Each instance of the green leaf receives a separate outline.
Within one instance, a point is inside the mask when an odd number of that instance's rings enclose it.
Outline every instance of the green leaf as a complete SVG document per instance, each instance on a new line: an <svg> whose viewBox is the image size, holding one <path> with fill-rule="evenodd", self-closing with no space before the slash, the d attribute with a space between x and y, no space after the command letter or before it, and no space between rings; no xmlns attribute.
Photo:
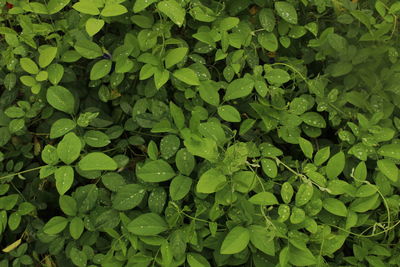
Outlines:
<svg viewBox="0 0 400 267"><path fill-rule="evenodd" d="M160 142L160 148L161 156L165 159L167 160L168 159L175 155L175 154L178 150L180 146L180 139L175 135L167 135L163 137Z"/></svg>
<svg viewBox="0 0 400 267"><path fill-rule="evenodd" d="M126 185L125 180L123 176L115 172L109 172L101 176L101 178L102 182L107 189L114 192L118 191L120 187Z"/></svg>
<svg viewBox="0 0 400 267"><path fill-rule="evenodd" d="M50 145L46 145L42 151L41 156L43 161L47 164L51 165L55 165L58 163L59 159L59 158L57 154L57 150L54 146Z"/></svg>
<svg viewBox="0 0 400 267"><path fill-rule="evenodd" d="M103 55L103 52L100 46L93 42L88 40L83 39L77 41L74 47L77 52L82 56L88 59L94 59Z"/></svg>
<svg viewBox="0 0 400 267"><path fill-rule="evenodd" d="M74 217L71 221L69 227L70 234L72 238L76 240L79 239L82 234L84 230L84 224L81 218L77 217Z"/></svg>
<svg viewBox="0 0 400 267"><path fill-rule="evenodd" d="M75 103L75 99L72 93L67 89L61 86L52 86L47 89L46 98L49 104L54 108L69 114L73 114L74 113Z"/></svg>
<svg viewBox="0 0 400 267"><path fill-rule="evenodd" d="M79 157L82 146L81 140L77 137L75 133L71 132L67 133L59 143L57 147L57 153L59 158L66 164L70 164L76 160Z"/></svg>
<svg viewBox="0 0 400 267"><path fill-rule="evenodd" d="M185 117L183 112L181 108L171 101L170 104L170 112L175 124L176 125L178 129L180 129L184 128L185 124Z"/></svg>
<svg viewBox="0 0 400 267"><path fill-rule="evenodd" d="M313 112L308 112L301 115L301 118L305 124L315 127L320 128L326 128L326 123L324 119L319 113Z"/></svg>
<svg viewBox="0 0 400 267"><path fill-rule="evenodd" d="M302 209L297 207L293 207L292 212L290 218L290 222L293 224L298 224L302 223L305 219L306 218L305 211Z"/></svg>
<svg viewBox="0 0 400 267"><path fill-rule="evenodd" d="M36 78L35 76L36 81L41 82L46 81L48 78L48 72L46 71L40 71L36 76Z"/></svg>
<svg viewBox="0 0 400 267"><path fill-rule="evenodd" d="M129 223L127 227L128 231L136 235L143 236L151 236L156 235L165 231L169 228L168 227L166 223L162 217L155 213L148 213L140 215L139 216Z"/></svg>
<svg viewBox="0 0 400 267"><path fill-rule="evenodd" d="M381 156L388 157L400 160L400 144L388 144L381 146L378 150L378 154Z"/></svg>
<svg viewBox="0 0 400 267"><path fill-rule="evenodd" d="M19 118L24 117L25 113L23 109L19 107L12 106L8 108L4 111L4 113L5 115L10 118Z"/></svg>
<svg viewBox="0 0 400 267"><path fill-rule="evenodd" d="M117 191L115 196L112 199L112 207L117 210L123 211L126 210L130 210L134 208L140 204L142 200L146 193L146 192L145 188L141 185L137 184L127 184L129 185L124 185L120 187Z"/></svg>
<svg viewBox="0 0 400 267"><path fill-rule="evenodd" d="M85 27L86 31L89 35L89 36L93 36L100 31L103 27L105 23L104 20L100 19L90 18L86 21Z"/></svg>
<svg viewBox="0 0 400 267"><path fill-rule="evenodd" d="M51 64L47 69L48 75L48 79L53 85L57 85L61 80L64 74L64 68L62 65L58 64Z"/></svg>
<svg viewBox="0 0 400 267"><path fill-rule="evenodd" d="M159 0L136 0L133 7L133 11L134 13L138 13L144 10L149 6L154 3L158 1Z"/></svg>
<svg viewBox="0 0 400 267"><path fill-rule="evenodd" d="M259 225L251 225L248 227L250 234L250 240L253 245L259 250L266 254L271 256L275 256L275 245L273 239L274 239L274 235L267 230L267 228Z"/></svg>
<svg viewBox="0 0 400 267"><path fill-rule="evenodd" d="M276 22L276 19L274 13L272 9L264 8L260 10L260 11L258 14L259 20L261 25L266 31L271 32L274 30Z"/></svg>
<svg viewBox="0 0 400 267"><path fill-rule="evenodd" d="M55 174L56 186L57 190L61 196L62 195L65 194L71 187L73 183L74 179L74 171L72 167L70 166L61 166L55 171L54 176Z"/></svg>
<svg viewBox="0 0 400 267"><path fill-rule="evenodd" d="M274 205L279 204L279 203L276 197L272 193L268 192L261 192L252 196L249 200L249 202L250 202L257 205Z"/></svg>
<svg viewBox="0 0 400 267"><path fill-rule="evenodd" d="M246 78L239 78L230 83L227 88L224 99L227 101L248 96L252 91L254 87L254 82L252 79Z"/></svg>
<svg viewBox="0 0 400 267"><path fill-rule="evenodd" d="M368 197L374 195L377 191L377 187L374 185L370 184L366 184L361 186L357 189L356 196L357 197Z"/></svg>
<svg viewBox="0 0 400 267"><path fill-rule="evenodd" d="M64 217L58 216L56 216L52 218L44 225L43 229L44 233L51 235L55 235L63 231L67 225L68 224L68 220Z"/></svg>
<svg viewBox="0 0 400 267"><path fill-rule="evenodd" d="M176 64L180 62L184 59L188 52L188 48L186 47L180 47L178 48L172 49L168 51L165 57L165 67L168 68L169 68Z"/></svg>
<svg viewBox="0 0 400 267"><path fill-rule="evenodd" d="M161 182L169 180L173 177L175 176L175 172L172 168L166 161L162 160L153 160L155 161L150 161L146 163L141 167L137 169L136 173L139 178L146 182Z"/></svg>
<svg viewBox="0 0 400 267"><path fill-rule="evenodd" d="M324 209L333 214L339 216L346 217L348 212L347 213L347 208L343 202L337 199L333 198L327 198L323 200L323 205Z"/></svg>
<svg viewBox="0 0 400 267"><path fill-rule="evenodd" d="M292 186L289 182L285 182L282 184L281 191L281 195L282 199L286 204L290 203L292 198L294 194L294 190Z"/></svg>
<svg viewBox="0 0 400 267"><path fill-rule="evenodd" d="M329 65L326 71L332 75L332 77L338 77L343 76L349 73L350 73L353 68L353 67L352 63L346 62L340 62L336 63Z"/></svg>
<svg viewBox="0 0 400 267"><path fill-rule="evenodd" d="M74 265L80 267L86 267L87 265L87 257L88 257L84 251L81 251L76 248L77 247L72 247L69 254L71 260Z"/></svg>
<svg viewBox="0 0 400 267"><path fill-rule="evenodd" d="M301 137L299 137L299 144L301 149L306 157L311 159L313 154L313 147L310 141L307 140Z"/></svg>
<svg viewBox="0 0 400 267"><path fill-rule="evenodd" d="M70 196L66 195L61 195L59 199L59 205L62 211L67 215L71 216L75 216L77 212L77 204L75 199Z"/></svg>
<svg viewBox="0 0 400 267"><path fill-rule="evenodd" d="M383 160L378 160L377 163L378 168L387 178L393 182L397 182L399 174L399 171L396 165L392 160L388 159L381 159Z"/></svg>
<svg viewBox="0 0 400 267"><path fill-rule="evenodd" d="M218 115L224 120L230 122L239 122L241 121L241 117L239 111L235 108L232 106L228 105L225 105L218 107L217 112L218 110Z"/></svg>
<svg viewBox="0 0 400 267"><path fill-rule="evenodd" d="M10 133L17 133L17 132L22 130L25 126L25 122L24 119L14 119L10 121L9 126Z"/></svg>
<svg viewBox="0 0 400 267"><path fill-rule="evenodd" d="M206 159L210 161L211 162L216 162L219 156L217 144L215 140L210 138L202 138L195 135L192 135L187 138L185 138L184 143L185 146L189 152L193 155L201 157Z"/></svg>
<svg viewBox="0 0 400 267"><path fill-rule="evenodd" d="M185 9L181 7L181 6L177 1L173 0L165 0L158 3L157 6L158 9L180 27L182 26L185 18L185 13L186 15Z"/></svg>
<svg viewBox="0 0 400 267"><path fill-rule="evenodd" d="M207 171L201 175L197 184L196 189L199 193L211 194L212 193L217 192L220 188L221 190L221 186L225 184L226 180L226 176L221 173L218 169L212 168Z"/></svg>
<svg viewBox="0 0 400 267"><path fill-rule="evenodd" d="M223 19L222 19L220 23L219 28L222 31L226 31L230 30L238 25L240 21L239 18L235 17L228 17Z"/></svg>
<svg viewBox="0 0 400 267"><path fill-rule="evenodd" d="M259 34L258 34L257 38L259 43L262 47L268 51L273 52L277 51L279 45L278 40L274 33L267 32L263 32Z"/></svg>
<svg viewBox="0 0 400 267"><path fill-rule="evenodd" d="M87 144L92 147L96 147L97 148L106 146L111 143L111 142L108 136L104 133L100 131L92 130L88 130L90 131L85 132L84 139L86 143Z"/></svg>
<svg viewBox="0 0 400 267"><path fill-rule="evenodd" d="M344 170L345 164L345 155L343 151L341 151L331 157L328 162L326 168L326 173L328 178L331 179L335 178Z"/></svg>
<svg viewBox="0 0 400 267"><path fill-rule="evenodd" d="M223 254L236 254L244 250L247 246L250 240L250 235L249 230L241 226L236 226L230 231L224 239L221 246L220 253Z"/></svg>
<svg viewBox="0 0 400 267"><path fill-rule="evenodd" d="M108 17L117 16L127 13L128 11L126 7L120 4L106 4L102 11L100 15L104 17Z"/></svg>
<svg viewBox="0 0 400 267"><path fill-rule="evenodd" d="M362 23L369 29L371 28L371 23L369 18L367 14L361 10L353 10L349 12L358 20Z"/></svg>
<svg viewBox="0 0 400 267"><path fill-rule="evenodd" d="M102 78L109 74L109 73L111 70L112 65L112 61L104 59L102 59L94 64L90 72L90 80L97 80Z"/></svg>
<svg viewBox="0 0 400 267"><path fill-rule="evenodd" d="M287 82L290 81L291 77L290 76L285 70L279 69L272 69L266 73L266 77L269 83L272 84L277 84L279 85Z"/></svg>
<svg viewBox="0 0 400 267"><path fill-rule="evenodd" d="M289 259L289 262L295 266L311 266L316 264L316 260L314 256L308 248L303 249L301 250L291 245L290 247L289 245L289 251L288 255Z"/></svg>
<svg viewBox="0 0 400 267"><path fill-rule="evenodd" d="M298 22L298 18L296 10L293 5L285 1L277 1L279 2L275 2L275 9L278 15L283 19L289 23L293 24L297 24Z"/></svg>
<svg viewBox="0 0 400 267"><path fill-rule="evenodd" d="M326 239L321 249L322 253L327 254L332 254L339 250L342 247L348 236L347 234L344 234L340 235L330 235L329 238ZM385 265L381 265L379 266L383 266Z"/></svg>
<svg viewBox="0 0 400 267"><path fill-rule="evenodd" d="M13 73L9 73L5 75L3 83L6 88L6 89L10 90L15 87L17 80L17 76ZM21 78L24 76L19 77ZM32 77L30 76L29 76L27 77Z"/></svg>
<svg viewBox="0 0 400 267"><path fill-rule="evenodd" d="M219 88L218 84L217 84L213 81L201 81L201 83L199 87L198 88L199 93L201 98L207 103L214 106L218 106L220 102L220 97L218 92Z"/></svg>
<svg viewBox="0 0 400 267"><path fill-rule="evenodd" d="M263 172L264 172L268 177L273 178L277 177L278 171L276 163L273 160L264 158L265 159L261 159L261 164Z"/></svg>
<svg viewBox="0 0 400 267"><path fill-rule="evenodd" d="M153 76L155 71L157 70L157 68L150 64L145 64L141 69L139 75L139 79L141 80L145 80Z"/></svg>
<svg viewBox="0 0 400 267"><path fill-rule="evenodd" d="M164 207L166 203L167 198L167 194L163 187L158 187L154 189L153 189L150 194L148 198L148 206L151 212L157 213L160 214L164 211Z"/></svg>
<svg viewBox="0 0 400 267"><path fill-rule="evenodd" d="M92 3L88 1L79 1L72 6L72 8L81 13L91 15L99 15L100 13L99 9Z"/></svg>
<svg viewBox="0 0 400 267"><path fill-rule="evenodd" d="M170 73L168 70L162 69L164 70L156 69L154 73L154 80L156 88L159 89L165 84L167 83L170 77Z"/></svg>
<svg viewBox="0 0 400 267"><path fill-rule="evenodd" d="M355 212L362 213L364 213L374 208L379 200L380 195L377 193L372 196L367 197L363 198L357 198L350 204L349 209Z"/></svg>
<svg viewBox="0 0 400 267"><path fill-rule="evenodd" d="M247 193L252 190L255 186L259 178L255 172L249 171L237 171L239 172L235 172L232 178L233 189L238 192L245 193ZM235 170L234 168L238 166L240 170L240 165L244 164L240 164L233 167L228 165L228 172L231 172ZM229 162L233 165L238 162L232 161L234 162ZM236 158L240 158L239 154Z"/></svg>
<svg viewBox="0 0 400 267"><path fill-rule="evenodd" d="M340 53L346 50L347 48L347 40L343 37L337 34L333 33L328 36L328 41L330 46L338 52Z"/></svg>
<svg viewBox="0 0 400 267"><path fill-rule="evenodd" d="M48 14L51 15L52 15L59 12L60 11L65 7L72 1L70 0L50 0L49 2L48 0L47 6Z"/></svg>
<svg viewBox="0 0 400 267"><path fill-rule="evenodd" d="M191 188L192 184L192 179L188 177L181 175L177 175L171 182L169 188L169 192L172 200L177 201L183 199L189 192Z"/></svg>
<svg viewBox="0 0 400 267"><path fill-rule="evenodd" d="M64 118L61 118L53 123L50 130L50 138L52 139L60 137L71 131L76 128L76 123L72 120Z"/></svg>
<svg viewBox="0 0 400 267"><path fill-rule="evenodd" d="M49 47L47 47L43 49L39 49L39 66L42 68L44 68L51 64L55 57L57 53L57 47L47 46Z"/></svg>
<svg viewBox="0 0 400 267"><path fill-rule="evenodd" d="M39 69L37 65L32 59L28 58L21 58L20 60L20 64L23 70L31 74L37 74L39 71Z"/></svg>
<svg viewBox="0 0 400 267"><path fill-rule="evenodd" d="M302 183L299 188L297 194L296 192L295 201L296 206L300 207L308 203L312 198L314 190L313 185L310 183Z"/></svg>
<svg viewBox="0 0 400 267"><path fill-rule="evenodd" d="M101 152L93 152L86 155L80 160L78 165L80 169L84 171L105 170L116 170L118 166L116 162L111 158L107 155Z"/></svg>
<svg viewBox="0 0 400 267"><path fill-rule="evenodd" d="M190 252L188 253L187 254L187 262L188 262L190 267L209 267L211 266L205 257L198 253L194 253Z"/></svg>
<svg viewBox="0 0 400 267"><path fill-rule="evenodd" d="M329 159L330 153L330 147L328 146L323 148L319 150L318 150L314 157L314 163L316 166L320 166L321 165Z"/></svg>
<svg viewBox="0 0 400 267"><path fill-rule="evenodd" d="M195 160L193 155L186 149L180 149L177 153L175 159L176 166L179 171L184 175L185 175L189 176L193 170L195 166Z"/></svg>
<svg viewBox="0 0 400 267"><path fill-rule="evenodd" d="M200 85L200 82L196 74L192 69L186 68L182 68L177 70L173 73L173 75L174 77L183 82L189 85Z"/></svg>
<svg viewBox="0 0 400 267"><path fill-rule="evenodd" d="M11 230L13 231L17 229L21 222L21 215L17 212L12 212L8 219L8 225L10 229Z"/></svg>

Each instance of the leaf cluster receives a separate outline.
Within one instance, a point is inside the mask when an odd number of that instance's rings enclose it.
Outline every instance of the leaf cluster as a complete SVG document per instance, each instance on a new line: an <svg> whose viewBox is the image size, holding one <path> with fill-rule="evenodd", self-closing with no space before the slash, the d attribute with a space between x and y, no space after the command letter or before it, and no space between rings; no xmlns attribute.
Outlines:
<svg viewBox="0 0 400 267"><path fill-rule="evenodd" d="M399 232L400 96L399 26L400 4L394 0L360 1L286 0L45 0L0 0L0 250L0 267L13 266L116 266L184 266L197 267L220 266L327 266L400 266Z"/></svg>

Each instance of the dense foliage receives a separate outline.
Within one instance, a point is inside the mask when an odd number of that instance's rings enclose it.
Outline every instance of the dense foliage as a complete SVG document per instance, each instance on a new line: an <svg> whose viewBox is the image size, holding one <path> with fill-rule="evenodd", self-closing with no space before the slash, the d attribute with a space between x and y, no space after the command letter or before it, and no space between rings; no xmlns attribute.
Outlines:
<svg viewBox="0 0 400 267"><path fill-rule="evenodd" d="M0 249L0 266L185 266L196 267L219 266L400 266L399 170L400 156L400 92L399 29L400 2L393 0L219 0L0 0Z"/></svg>

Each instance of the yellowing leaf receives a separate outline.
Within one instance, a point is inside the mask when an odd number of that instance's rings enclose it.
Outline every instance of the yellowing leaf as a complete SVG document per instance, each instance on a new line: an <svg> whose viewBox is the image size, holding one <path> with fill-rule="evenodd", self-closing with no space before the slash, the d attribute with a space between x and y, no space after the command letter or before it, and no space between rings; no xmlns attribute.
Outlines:
<svg viewBox="0 0 400 267"><path fill-rule="evenodd" d="M21 244L22 240L23 239L18 239L18 240L9 245L2 250L4 253L8 253L14 250L15 249Z"/></svg>

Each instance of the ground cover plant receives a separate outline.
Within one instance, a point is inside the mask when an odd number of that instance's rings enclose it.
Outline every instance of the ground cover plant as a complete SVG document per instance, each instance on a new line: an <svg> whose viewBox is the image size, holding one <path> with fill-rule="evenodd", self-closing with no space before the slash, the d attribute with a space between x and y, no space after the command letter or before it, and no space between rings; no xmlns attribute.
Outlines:
<svg viewBox="0 0 400 267"><path fill-rule="evenodd" d="M185 266L196 267L219 266L400 266L399 220L400 106L399 16L400 2L392 0L286 0L276 1L254 0L9 0L0 0L0 247L0 266Z"/></svg>

